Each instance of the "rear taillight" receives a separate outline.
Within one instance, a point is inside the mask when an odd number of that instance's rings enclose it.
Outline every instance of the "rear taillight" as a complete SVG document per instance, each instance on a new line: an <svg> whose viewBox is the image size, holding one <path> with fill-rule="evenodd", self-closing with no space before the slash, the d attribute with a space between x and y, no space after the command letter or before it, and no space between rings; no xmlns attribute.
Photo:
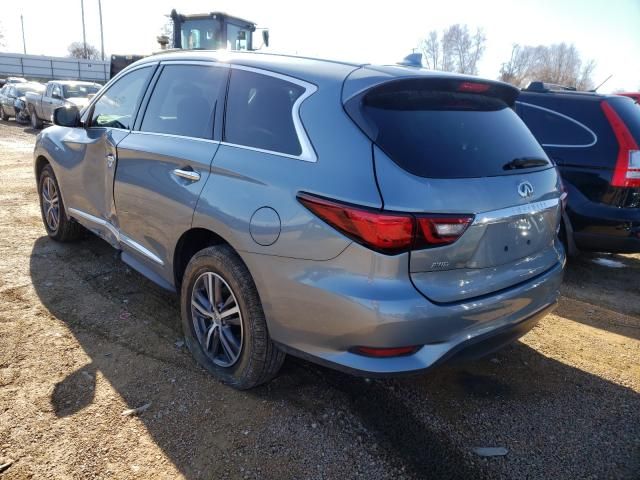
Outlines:
<svg viewBox="0 0 640 480"><path fill-rule="evenodd" d="M413 249L419 249L447 245L453 243L462 235L473 219L471 215L428 215L388 212L337 202L301 192L297 197L303 205L324 221L353 240L373 250L388 254L397 254Z"/></svg>
<svg viewBox="0 0 640 480"><path fill-rule="evenodd" d="M611 185L619 187L640 187L640 150L633 136L624 122L612 107L606 101L602 101L600 105L612 128L618 143L619 149Z"/></svg>

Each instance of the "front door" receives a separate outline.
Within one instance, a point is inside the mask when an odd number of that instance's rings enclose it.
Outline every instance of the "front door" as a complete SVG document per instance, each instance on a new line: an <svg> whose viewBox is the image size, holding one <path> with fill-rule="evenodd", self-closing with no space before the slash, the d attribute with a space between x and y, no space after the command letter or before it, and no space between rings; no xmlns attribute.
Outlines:
<svg viewBox="0 0 640 480"><path fill-rule="evenodd" d="M64 140L68 149L76 152L77 165L69 165L68 183L65 187L65 202L71 215L91 230L117 246L119 242L118 226L113 199L113 187L117 163L117 145L129 134L145 88L153 70L152 65L133 71L122 77L104 92L86 115L85 128L74 129Z"/></svg>
<svg viewBox="0 0 640 480"><path fill-rule="evenodd" d="M211 163L219 145L214 139L214 117L222 112L228 68L207 63L193 63L167 62L162 68L144 111L144 118L137 121L137 128L117 145L118 161L114 190L116 208L124 249L169 281L173 281L173 252L180 236L190 228L196 203L209 175Z"/></svg>

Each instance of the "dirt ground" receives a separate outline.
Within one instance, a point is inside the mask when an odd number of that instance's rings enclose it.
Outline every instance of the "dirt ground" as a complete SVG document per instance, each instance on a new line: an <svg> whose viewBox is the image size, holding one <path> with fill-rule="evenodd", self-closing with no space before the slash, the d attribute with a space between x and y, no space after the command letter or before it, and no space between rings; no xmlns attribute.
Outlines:
<svg viewBox="0 0 640 480"><path fill-rule="evenodd" d="M288 359L278 379L250 392L237 392L216 382L194 363L181 342L177 300L123 264L114 250L95 237L73 245L59 245L47 239L39 215L31 154L36 133L12 122L0 122L0 465L14 461L0 475L1 479L52 478L102 479L337 478L526 478L531 479L640 478L640 255L583 255L569 263L560 307L520 341L489 358L470 365L437 369L421 376L390 380L368 380L337 373L299 360ZM473 450L477 447L505 447L505 456L481 457ZM151 404L140 416L122 416L124 410Z"/></svg>

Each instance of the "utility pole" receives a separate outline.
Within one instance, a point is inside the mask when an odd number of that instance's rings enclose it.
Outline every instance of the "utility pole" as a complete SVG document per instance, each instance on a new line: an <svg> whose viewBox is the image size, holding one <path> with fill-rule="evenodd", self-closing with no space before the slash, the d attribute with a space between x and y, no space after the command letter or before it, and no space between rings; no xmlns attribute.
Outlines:
<svg viewBox="0 0 640 480"><path fill-rule="evenodd" d="M86 38L85 26L84 7L84 0L80 0L81 2L82 25L83 34L83 38L84 58L87 59L88 57L87 47Z"/></svg>
<svg viewBox="0 0 640 480"><path fill-rule="evenodd" d="M101 0L98 0L99 12L100 25L101 43L101 53L102 61L106 60L105 59L104 50L103 24L102 13L101 4Z"/></svg>
<svg viewBox="0 0 640 480"><path fill-rule="evenodd" d="M25 56L26 54L26 45L25 38L24 25L23 16L22 14L20 15L22 31L23 49Z"/></svg>

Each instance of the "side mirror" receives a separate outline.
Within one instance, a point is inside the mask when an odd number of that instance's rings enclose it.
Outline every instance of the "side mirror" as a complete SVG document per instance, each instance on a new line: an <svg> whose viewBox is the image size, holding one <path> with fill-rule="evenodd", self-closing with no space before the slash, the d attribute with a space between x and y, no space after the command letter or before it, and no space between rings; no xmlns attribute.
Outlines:
<svg viewBox="0 0 640 480"><path fill-rule="evenodd" d="M91 101L96 95L96 93L89 93L87 96L88 100Z"/></svg>
<svg viewBox="0 0 640 480"><path fill-rule="evenodd" d="M269 45L269 30L265 30L262 30L262 38L264 46L268 47Z"/></svg>
<svg viewBox="0 0 640 480"><path fill-rule="evenodd" d="M74 128L81 126L80 116L80 112L76 106L67 106L63 107L59 107L54 110L52 118L54 126L55 125Z"/></svg>
<svg viewBox="0 0 640 480"><path fill-rule="evenodd" d="M61 95L57 93L53 93L52 96L52 98L60 100L62 99L62 96Z"/></svg>

